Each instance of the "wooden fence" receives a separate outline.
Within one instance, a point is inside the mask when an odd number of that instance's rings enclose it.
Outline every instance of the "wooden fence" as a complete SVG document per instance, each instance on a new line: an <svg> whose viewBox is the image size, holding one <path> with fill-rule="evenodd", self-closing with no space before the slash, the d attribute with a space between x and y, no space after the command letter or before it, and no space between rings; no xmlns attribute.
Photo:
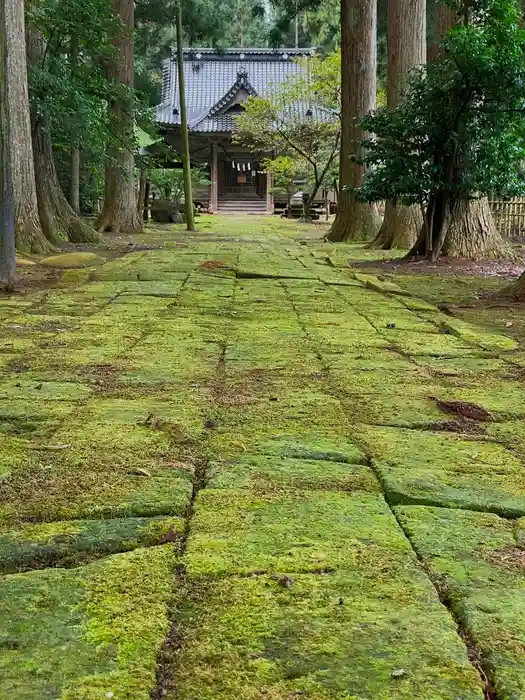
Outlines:
<svg viewBox="0 0 525 700"><path fill-rule="evenodd" d="M525 198L514 198L507 201L490 199L490 205L494 218L495 224L502 236L509 238L521 237L525 237Z"/></svg>

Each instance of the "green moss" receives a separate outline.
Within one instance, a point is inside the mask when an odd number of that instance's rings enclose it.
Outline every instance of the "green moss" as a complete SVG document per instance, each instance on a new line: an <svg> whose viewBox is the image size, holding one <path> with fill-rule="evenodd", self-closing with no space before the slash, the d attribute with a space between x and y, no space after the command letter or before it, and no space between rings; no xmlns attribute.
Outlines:
<svg viewBox="0 0 525 700"><path fill-rule="evenodd" d="M521 471L496 471L489 466L481 464L469 472L459 472L445 467L441 469L418 468L402 469L378 462L376 469L390 503L413 504L423 504L496 513L504 517L515 518L525 514L525 488Z"/></svg>
<svg viewBox="0 0 525 700"><path fill-rule="evenodd" d="M497 697L506 698L519 698L525 694L525 671L523 665L523 638L525 634L525 616L523 606L523 550L518 548L513 534L514 524L493 515L434 508L414 507L399 507L395 512L433 577L447 596L456 615L481 654L481 660L491 678L491 684Z"/></svg>
<svg viewBox="0 0 525 700"><path fill-rule="evenodd" d="M271 439L262 441L256 446L256 451L273 457L339 462L366 465L368 459L358 446L339 437L329 435L327 430L324 434L314 433L306 434L300 437L293 435L274 435Z"/></svg>
<svg viewBox="0 0 525 700"><path fill-rule="evenodd" d="M510 449L519 454L521 458L525 457L525 426L523 420L513 421L493 423L487 425L487 433L494 439L503 444Z"/></svg>
<svg viewBox="0 0 525 700"><path fill-rule="evenodd" d="M376 460L375 467L390 502L399 503L419 503L494 512L513 517L525 514L525 486L523 482L521 462L514 454L498 444L484 440L468 440L450 433L432 433L425 431L371 427L358 429L361 443Z"/></svg>
<svg viewBox="0 0 525 700"><path fill-rule="evenodd" d="M0 398L9 400L14 398L31 399L41 401L80 401L86 399L92 392L91 388L85 385L68 382L56 382L40 381L37 379L28 380L24 378L11 378L0 382Z"/></svg>
<svg viewBox="0 0 525 700"><path fill-rule="evenodd" d="M113 556L78 569L65 570L57 569L7 576L0 583L0 618L2 622L0 640L0 696L14 700L96 700L107 697L148 700L155 685L156 656L168 628L168 605L172 597L174 554L171 545Z"/></svg>
<svg viewBox="0 0 525 700"><path fill-rule="evenodd" d="M428 423L436 422L443 419L443 415L436 407L436 403L430 396L436 393L436 388L428 385L405 384L401 381L398 385L395 381L390 385L390 389L383 393L372 393L374 386L374 380L380 379L376 373L369 388L364 380L362 387L351 387L346 383L336 383L347 391L348 395L341 398L341 404L349 421L353 423L364 423L405 427L422 427ZM388 380L388 375L383 375L384 380Z"/></svg>
<svg viewBox="0 0 525 700"><path fill-rule="evenodd" d="M401 300L404 306L409 309L417 312L438 313L438 308L435 306L419 299L406 298Z"/></svg>
<svg viewBox="0 0 525 700"><path fill-rule="evenodd" d="M104 262L96 253L82 252L73 252L71 253L65 253L48 257L41 260L40 264L46 267L65 268L79 268L91 266L95 264Z"/></svg>
<svg viewBox="0 0 525 700"><path fill-rule="evenodd" d="M384 293L403 295L411 296L409 295L411 294L394 283L386 280L382 280L373 275L358 273L354 273L355 279L376 291Z"/></svg>
<svg viewBox="0 0 525 700"><path fill-rule="evenodd" d="M478 357L483 355L482 349L474 347L469 343L463 341L451 335L443 334L435 334L405 331L394 329L385 329L382 335L390 341L390 344L395 346L403 353L409 355L422 355L452 357L461 356L473 356Z"/></svg>
<svg viewBox="0 0 525 700"><path fill-rule="evenodd" d="M436 334L439 332L436 325L419 317L415 314L407 310L397 309L390 312L379 307L378 309L370 309L365 312L367 320L379 331L386 333L391 329L397 329L403 331L412 331L418 333L427 333Z"/></svg>
<svg viewBox="0 0 525 700"><path fill-rule="evenodd" d="M485 465L500 473L512 473L520 469L520 461L510 452L500 445L482 440L468 440L450 433L422 431L382 427L363 427L358 434L373 457L399 467L408 468L428 467L433 469L448 468L459 473L474 473L480 465Z"/></svg>
<svg viewBox="0 0 525 700"><path fill-rule="evenodd" d="M285 488L357 491L379 492L378 482L369 467L331 461L297 459L263 455L246 457L233 462L222 462L214 464L211 471L211 478L207 484L212 488L253 488L257 490L287 489Z"/></svg>
<svg viewBox="0 0 525 700"><path fill-rule="evenodd" d="M458 700L481 700L483 696L478 675L468 661L465 649L451 619L437 600L433 589L409 556L404 565L381 562L383 575L373 588L367 574L369 569L322 576L294 575L292 586L284 587L267 576L192 583L190 596L176 616L187 640L177 659L169 700L211 700L216 698L250 700L267 697L278 700L304 696L321 700L401 700L454 698ZM380 563L373 556L369 564Z"/></svg>
<svg viewBox="0 0 525 700"><path fill-rule="evenodd" d="M495 418L504 419L519 418L525 416L525 396L522 383L517 381L497 381L491 376L488 375L471 380L472 387L460 387L452 389L445 389L439 394L439 398L446 399L460 400L482 406L494 414Z"/></svg>
<svg viewBox="0 0 525 700"><path fill-rule="evenodd" d="M71 566L104 554L116 553L165 542L166 538L175 540L184 532L184 522L179 518L123 518L115 520L81 520L36 524L24 524L15 529L0 531L0 572L5 573L61 565Z"/></svg>
<svg viewBox="0 0 525 700"><path fill-rule="evenodd" d="M65 269L60 276L60 286L68 286L73 285L75 286L83 284L89 281L93 275L95 268L88 267L83 269L76 268L70 269Z"/></svg>
<svg viewBox="0 0 525 700"><path fill-rule="evenodd" d="M512 367L503 360L498 358L480 358L468 356L443 357L419 356L413 355L411 358L413 362L420 366L425 368L438 377L457 376L462 377L469 381L473 380L476 381L480 375L484 375L499 376L503 374L507 375L512 371Z"/></svg>
<svg viewBox="0 0 525 700"><path fill-rule="evenodd" d="M452 319L444 317L439 321L440 326L459 338L466 341L480 346L486 350L491 351L508 351L518 349L518 343L514 340L506 336L488 332L459 319Z"/></svg>
<svg viewBox="0 0 525 700"><path fill-rule="evenodd" d="M11 504L21 516L45 520L83 517L182 514L188 504L192 489L192 464L185 464L184 449L202 432L204 419L194 401L196 396L189 390L184 400L167 403L153 398L136 400L93 400L85 411L54 434L51 445L35 445L41 448L33 450L38 461L13 471L5 484L4 502Z"/></svg>
<svg viewBox="0 0 525 700"><path fill-rule="evenodd" d="M382 547L394 557L399 548L408 557L408 545L400 534L388 507L381 496L362 492L347 494L340 492L254 492L238 489L208 489L199 493L192 522L186 557L189 576L246 574L258 572L299 572L352 569L359 566L368 567L375 556L381 558Z"/></svg>
<svg viewBox="0 0 525 700"><path fill-rule="evenodd" d="M297 389L281 395L264 397L247 402L223 407L215 412L216 428L210 441L216 456L229 457L232 447L238 452L239 444L244 451L250 451L254 444L278 434L293 434L297 436L307 435L313 432L331 434L335 431L343 437L347 433L345 416L338 401L328 394L308 389Z"/></svg>

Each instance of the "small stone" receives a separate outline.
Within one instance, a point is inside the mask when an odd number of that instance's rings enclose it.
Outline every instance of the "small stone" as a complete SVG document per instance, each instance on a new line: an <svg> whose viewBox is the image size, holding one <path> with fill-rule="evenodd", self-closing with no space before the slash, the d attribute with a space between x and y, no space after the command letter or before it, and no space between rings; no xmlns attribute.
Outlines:
<svg viewBox="0 0 525 700"><path fill-rule="evenodd" d="M401 678L405 676L407 672L405 671L407 670L400 668L402 669L396 669L391 672L391 677L394 678Z"/></svg>
<svg viewBox="0 0 525 700"><path fill-rule="evenodd" d="M396 324L394 322L390 322L386 324L386 327L392 329L396 327Z"/></svg>
<svg viewBox="0 0 525 700"><path fill-rule="evenodd" d="M141 476L146 477L151 477L151 473L147 470L143 468L137 467L138 468L134 468L128 473L131 475Z"/></svg>

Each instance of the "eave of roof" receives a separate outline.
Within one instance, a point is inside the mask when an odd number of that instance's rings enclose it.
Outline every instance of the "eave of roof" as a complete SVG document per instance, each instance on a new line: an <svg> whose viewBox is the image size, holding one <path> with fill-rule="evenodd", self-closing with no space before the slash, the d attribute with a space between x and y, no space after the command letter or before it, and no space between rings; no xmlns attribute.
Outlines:
<svg viewBox="0 0 525 700"><path fill-rule="evenodd" d="M239 91L244 90L249 95L265 96L276 86L291 78L301 75L305 69L303 63L295 59L306 57L314 53L314 49L296 49L236 48L232 49L186 48L184 52L188 121L190 131L197 132L231 133L235 128L235 120L233 115L225 113L229 106L233 106ZM177 127L180 123L177 68L174 59L167 59L163 69L164 84L162 104L157 108L157 122L163 126Z"/></svg>

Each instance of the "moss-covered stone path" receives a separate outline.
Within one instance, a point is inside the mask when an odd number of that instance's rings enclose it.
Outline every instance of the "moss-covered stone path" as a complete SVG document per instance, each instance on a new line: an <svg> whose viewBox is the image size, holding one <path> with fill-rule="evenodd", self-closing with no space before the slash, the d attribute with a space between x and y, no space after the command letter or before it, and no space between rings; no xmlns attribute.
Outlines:
<svg viewBox="0 0 525 700"><path fill-rule="evenodd" d="M0 698L12 700L258 700L483 700L525 699L525 481L523 468L525 396L519 374L525 360L513 340L454 320L389 283L334 267L323 245L302 245L274 232L267 238L196 235L159 250L137 251L92 270L65 272L60 288L0 302L0 570ZM472 402L490 412L491 421L481 422L442 412L453 401Z"/></svg>

